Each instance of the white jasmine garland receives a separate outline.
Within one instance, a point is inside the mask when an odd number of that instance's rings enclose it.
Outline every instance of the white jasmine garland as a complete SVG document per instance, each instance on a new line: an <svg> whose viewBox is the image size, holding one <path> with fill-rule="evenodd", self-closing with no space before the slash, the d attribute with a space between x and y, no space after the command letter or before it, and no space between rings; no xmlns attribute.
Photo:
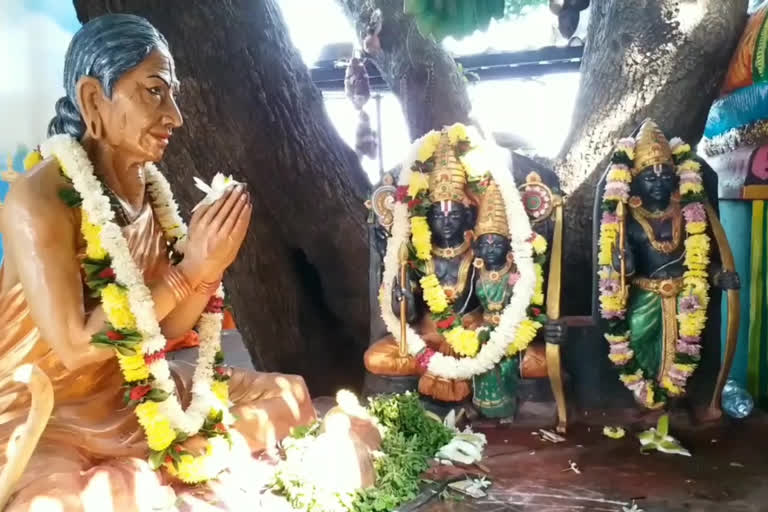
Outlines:
<svg viewBox="0 0 768 512"><path fill-rule="evenodd" d="M487 170L499 186L505 205L510 233L511 249L520 277L514 286L511 300L502 312L499 324L491 334L489 339L475 356L459 358L436 353L430 359L426 372L438 377L459 380L468 379L491 369L499 362L514 339L521 322L527 318L527 309L533 297L536 281L533 259L533 233L510 169L503 162L501 158L488 158L488 169L474 169L481 173ZM399 341L400 331L400 321L392 311L392 286L399 269L398 253L400 246L408 241L410 233L410 224L407 204L396 202L393 211L394 221L384 260L384 269L379 297L382 317L390 333ZM428 134L413 143L410 149L408 158L403 162L398 180L398 186L408 186L416 156ZM426 346L425 342L409 324L406 329L406 340L409 354L416 357ZM491 157L500 150L468 131L473 151L486 151Z"/></svg>
<svg viewBox="0 0 768 512"><path fill-rule="evenodd" d="M163 351L167 342L161 331L156 315L151 293L144 281L142 273L131 256L127 242L115 220L115 215L84 149L75 139L68 135L55 135L40 146L43 158L54 156L82 199L82 208L92 223L100 228L100 240L111 259L111 266L115 273L117 282L126 287L131 311L136 320L137 330L142 337L140 349L143 354L150 355ZM186 412L181 406L168 363L165 358L160 358L147 365L154 380L152 385L169 393L169 397L159 405L175 430L191 435L197 434L211 410L222 410L222 404L211 391L215 355L220 350L222 314L203 312L198 324L200 342L199 355L192 382L192 401ZM187 231L167 181L152 163L144 166L146 183L153 211L167 239L176 239L175 251L183 254ZM231 415L224 409L224 424L228 426L234 421ZM221 285L215 296L223 300L224 291Z"/></svg>

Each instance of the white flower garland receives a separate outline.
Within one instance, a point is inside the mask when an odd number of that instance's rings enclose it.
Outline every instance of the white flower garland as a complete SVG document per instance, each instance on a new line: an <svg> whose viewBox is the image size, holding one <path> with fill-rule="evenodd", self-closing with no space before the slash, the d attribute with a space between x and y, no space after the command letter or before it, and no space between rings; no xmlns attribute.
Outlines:
<svg viewBox="0 0 768 512"><path fill-rule="evenodd" d="M488 169L476 169L481 173L488 171L499 186L505 205L510 233L511 250L521 278L514 285L512 298L501 314L500 322L488 340L474 357L457 358L439 353L432 354L427 367L427 372L441 378L464 380L492 369L501 359L514 339L519 326L527 317L527 309L534 293L536 278L534 269L532 241L533 233L511 172L505 165L488 160ZM396 202L393 210L394 221L384 260L384 269L379 297L382 317L390 333L399 341L400 321L392 311L391 293L393 283L399 269L398 251L401 245L409 240L410 228L407 204ZM413 162L428 134L413 143L408 156L402 165L398 181L399 186L409 186ZM426 343L411 326L407 326L406 337L409 355L415 356L425 349ZM484 151L490 154L499 149L481 141L480 135L472 135L471 139L473 144L473 151Z"/></svg>
<svg viewBox="0 0 768 512"><path fill-rule="evenodd" d="M151 292L144 282L143 275L133 259L121 229L115 222L109 199L103 192L101 184L96 177L93 166L81 145L69 135L54 135L39 147L44 158L55 156L82 199L82 208L92 223L100 228L100 238L102 245L111 258L117 281L127 288L131 311L136 319L137 331L142 335L141 352L147 356L163 351L167 342L161 331L155 312ZM153 386L170 394L160 405L161 410L174 428L191 436L197 434L211 410L222 410L221 403L211 390L215 357L220 348L223 313L211 313L203 312L198 325L200 342L199 355L192 383L192 400L186 411L181 406L166 358L159 358L148 365L154 379ZM177 240L174 249L182 254L185 245L187 228L181 217L167 181L153 164L147 164L144 168L152 208L166 236ZM234 420L224 407L224 423L229 426ZM224 299L223 285L216 292L217 298Z"/></svg>

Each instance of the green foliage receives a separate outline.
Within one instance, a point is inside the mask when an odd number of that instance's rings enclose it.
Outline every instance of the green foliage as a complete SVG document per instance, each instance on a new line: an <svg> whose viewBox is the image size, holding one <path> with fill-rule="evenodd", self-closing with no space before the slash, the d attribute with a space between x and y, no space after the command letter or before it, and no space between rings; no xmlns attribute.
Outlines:
<svg viewBox="0 0 768 512"><path fill-rule="evenodd" d="M505 16L510 17L520 16L523 10L527 7L536 7L548 4L547 0L505 0Z"/></svg>
<svg viewBox="0 0 768 512"><path fill-rule="evenodd" d="M440 448L451 440L453 432L440 423L428 417L416 394L406 394L382 396L371 400L368 409L370 414L377 419L385 431L379 453L374 463L376 474L376 486L350 495L333 494L303 482L299 472L292 471L289 464L283 464L276 474L272 487L274 493L285 496L295 509L310 512L380 512L393 510L403 503L413 499L419 494L422 473L429 468L429 461ZM317 428L314 424L307 429L296 429L288 441L293 456L300 460L302 450L310 446Z"/></svg>
<svg viewBox="0 0 768 512"><path fill-rule="evenodd" d="M369 410L370 414L377 418L380 424L387 429L387 435L394 435L399 432L409 439L413 438L417 439L422 452L430 458L441 447L449 442L452 438L453 434L451 430L427 416L417 394L413 393L400 394L378 397L370 401Z"/></svg>

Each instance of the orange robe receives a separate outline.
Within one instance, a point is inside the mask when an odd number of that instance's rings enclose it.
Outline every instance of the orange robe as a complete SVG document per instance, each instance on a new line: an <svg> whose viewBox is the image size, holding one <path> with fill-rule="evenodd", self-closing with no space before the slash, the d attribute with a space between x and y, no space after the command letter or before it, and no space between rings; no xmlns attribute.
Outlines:
<svg viewBox="0 0 768 512"><path fill-rule="evenodd" d="M32 318L28 302L34 300L34 290L24 291L10 261L0 266L0 468L6 463L7 446L15 430L25 422L30 406L30 396L24 385L13 383L12 374L22 364L33 363L45 372L52 381L55 400L52 416L19 484L6 512L28 511L34 499L55 499L64 511L77 510L107 512L111 510L149 510L168 488L160 486L160 480L145 461L149 451L144 436L132 410L124 406L121 374L115 357L74 371L68 370L40 334L36 322L48 320ZM314 411L303 380L296 376L261 373L235 369L230 385L230 398L234 404L232 411L238 421L235 426L249 444L251 451L262 450L289 433L291 426L308 423L314 419ZM123 230L133 257L145 274L148 283L161 276L169 264L161 229L147 203L140 215ZM181 363L171 363L182 401L186 405L190 397L192 366ZM96 500L98 504L90 503L84 493L102 491L106 480L112 501Z"/></svg>

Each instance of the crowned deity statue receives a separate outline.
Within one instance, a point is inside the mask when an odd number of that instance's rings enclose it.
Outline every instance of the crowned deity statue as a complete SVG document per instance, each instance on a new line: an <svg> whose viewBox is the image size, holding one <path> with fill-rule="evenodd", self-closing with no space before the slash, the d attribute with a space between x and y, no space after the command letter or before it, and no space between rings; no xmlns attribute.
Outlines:
<svg viewBox="0 0 768 512"><path fill-rule="evenodd" d="M478 270L475 283L475 290L483 315L483 324L494 328L498 325L501 313L511 298L514 285L518 277L510 248L509 228L502 196L497 184L491 179L480 199L477 224L474 231L475 239L475 266ZM518 365L519 352L513 349L513 353L509 353L492 369L473 378L473 404L483 416L490 418L508 418L514 416L517 402L516 395L519 372Z"/></svg>
<svg viewBox="0 0 768 512"><path fill-rule="evenodd" d="M639 404L648 409L663 409L671 400L688 395L694 401L699 401L692 394L706 397L709 402L706 414L719 415L719 394L728 371L728 353L718 375L720 342L719 321L720 301L713 300L713 288L731 289L739 287L738 277L728 265L729 248L706 188L708 168L680 138L669 142L653 120L645 120L635 138L621 139L604 178L604 189L600 197L602 213L598 249L599 301L605 335L610 347L609 358L619 370L620 378Z"/></svg>
<svg viewBox="0 0 768 512"><path fill-rule="evenodd" d="M413 325L430 348L444 354L455 355L455 352L438 331L435 319L429 314L429 305L419 278L426 274L433 276L443 292L448 308L458 318L476 308L476 299L471 289L473 269L472 229L476 219L476 207L467 193L467 175L456 154L456 142L451 142L447 128L440 132L429 158L424 158L424 169L417 171L419 185L401 188L401 193L411 197L410 206L420 214L412 217L413 244L411 248L423 263L423 267L410 269L403 284L398 276L391 293L392 312L399 318L401 314L400 304L405 300L408 324ZM417 375L423 373L416 359L412 357L399 357L398 344L390 334L371 346L365 354L365 366L372 374L390 376ZM419 391L423 394L444 402L460 402L470 395L470 382L465 379L458 380L439 378L427 373L420 377Z"/></svg>
<svg viewBox="0 0 768 512"><path fill-rule="evenodd" d="M403 384L440 403L460 402L471 397L474 379L476 410L494 419L515 416L516 380L549 378L557 407L558 431L565 432L566 412L559 347L565 333L563 325L548 321L543 311L546 240L533 230L531 218L540 217L542 221L557 213L555 246L561 247L561 203L540 180L532 179L519 187L511 170L510 155L494 144L486 142L475 128L459 124L431 132L415 142L395 184L383 183L372 196L371 206L387 236L378 299L384 325L390 334L372 344L365 356L365 365L379 391L402 388ZM558 298L551 302L559 305L559 257L557 263L555 284L546 294ZM376 207L384 194L391 194L390 208ZM532 350L532 342L540 337L547 345L539 344ZM552 317L560 318L557 306Z"/></svg>
<svg viewBox="0 0 768 512"><path fill-rule="evenodd" d="M253 212L247 187L227 179L214 180L212 193L195 209L188 226L181 218L169 184L154 164L162 159L174 131L182 127L182 117L175 98L179 81L167 41L145 18L113 13L88 22L73 36L64 62L64 96L57 103L48 138L24 163L28 170L14 181L3 208L2 230L6 252L0 271L0 509L9 512L37 510L120 511L174 510L187 497L203 495L220 510L233 501L229 491L248 487L229 483L252 480L256 455L275 451L277 443L295 427L311 424L317 416L302 377L225 367L221 346L224 293L221 278L238 254ZM197 366L166 359L166 350L195 328L200 344ZM231 510L244 510L242 501Z"/></svg>

